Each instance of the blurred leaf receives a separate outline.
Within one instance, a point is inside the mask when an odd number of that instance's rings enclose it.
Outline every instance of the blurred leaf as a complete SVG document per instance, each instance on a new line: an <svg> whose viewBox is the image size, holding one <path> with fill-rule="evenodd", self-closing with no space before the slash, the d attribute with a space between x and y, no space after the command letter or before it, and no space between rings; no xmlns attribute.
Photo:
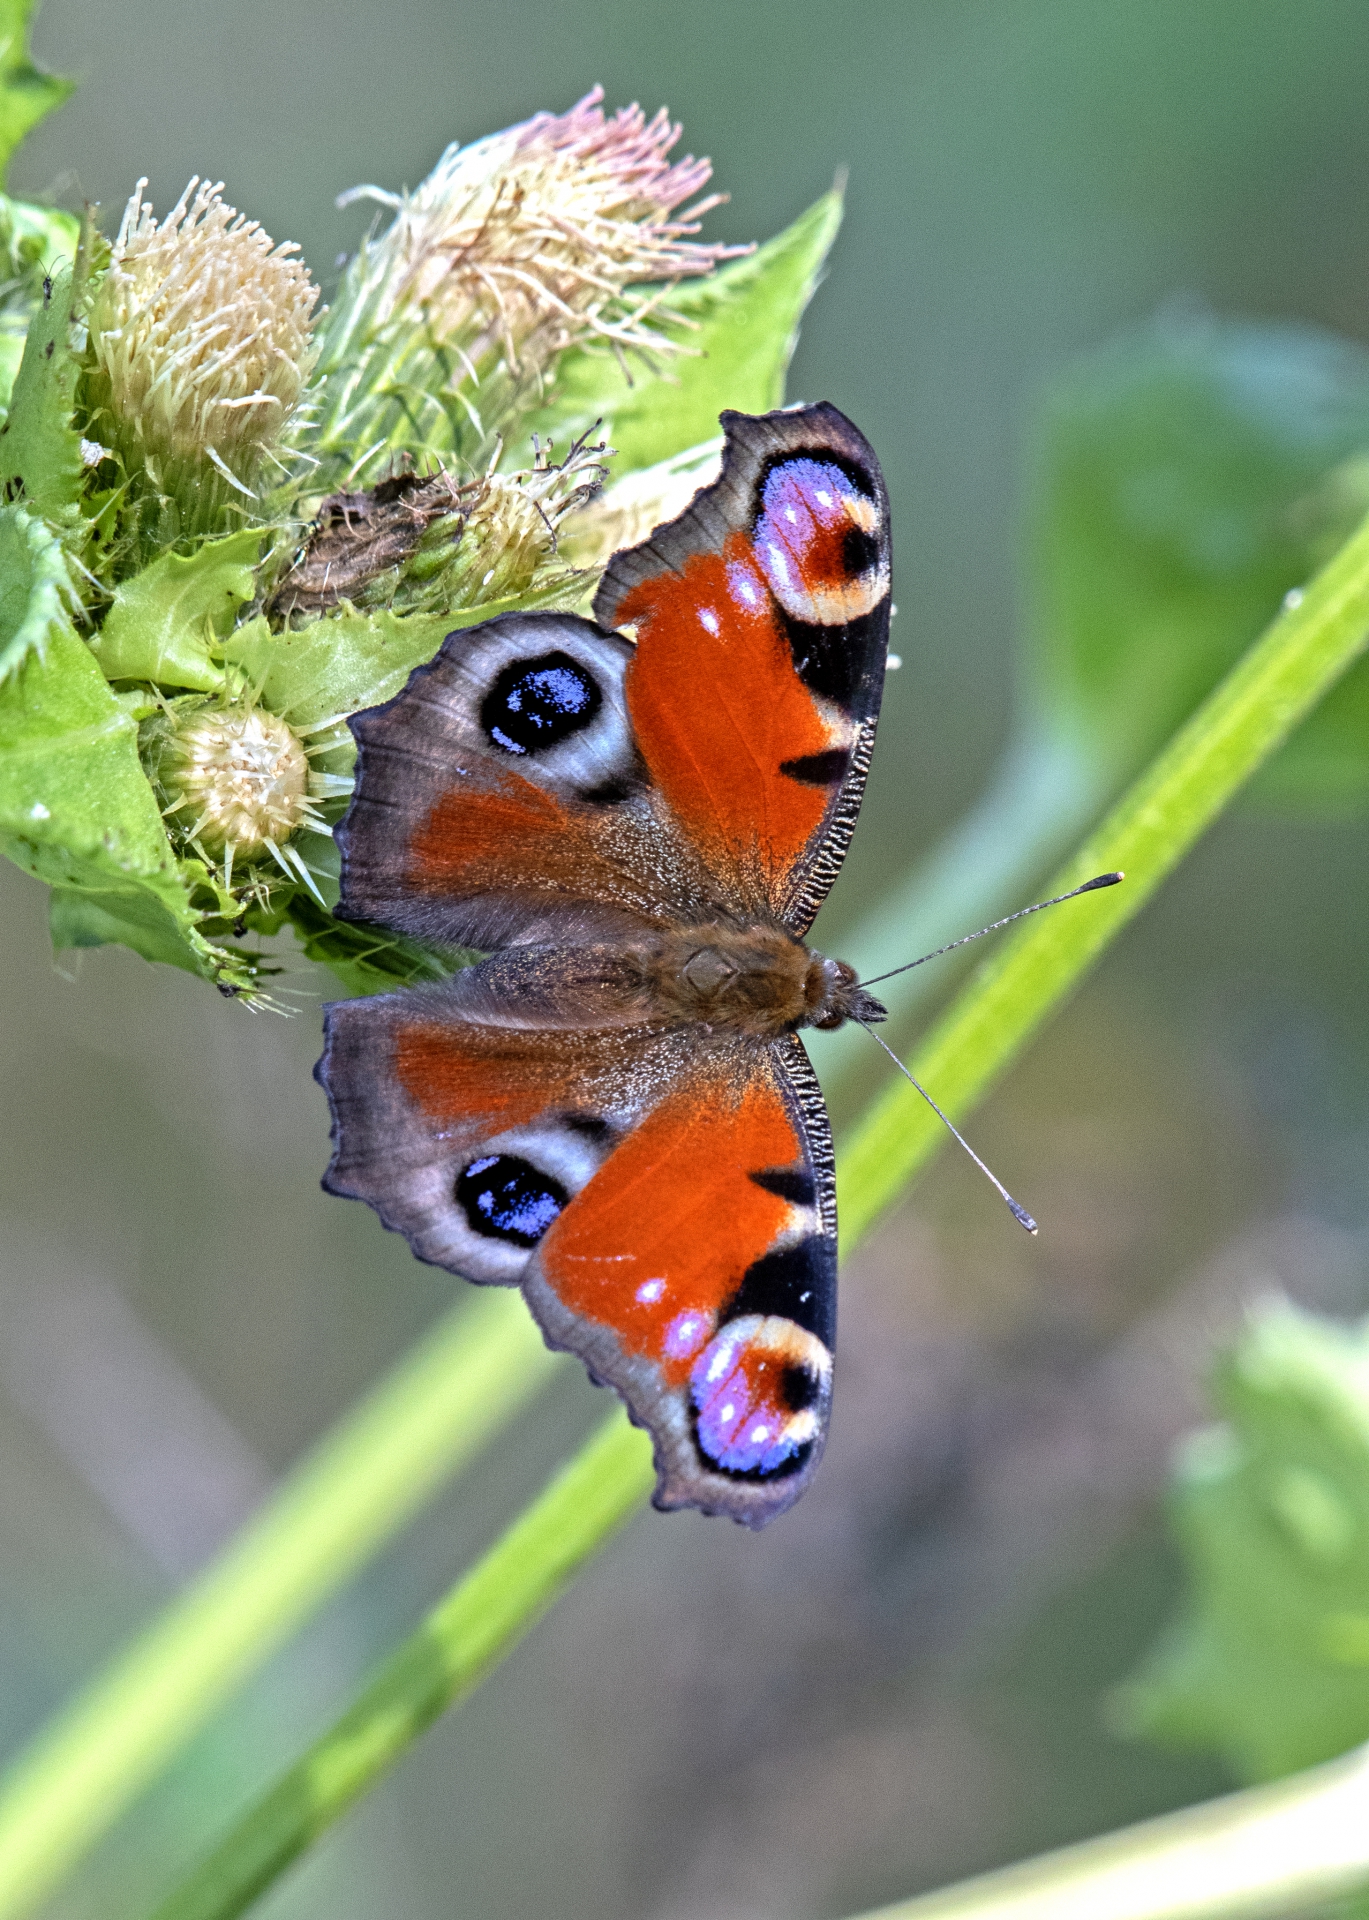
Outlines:
<svg viewBox="0 0 1369 1920"><path fill-rule="evenodd" d="M1244 1780L1271 1779L1341 1753L1369 1737L1369 1321L1347 1327L1280 1306L1255 1318L1216 1374L1215 1398L1226 1424L1193 1436L1177 1468L1171 1507L1193 1586L1188 1611L1116 1699L1126 1730L1170 1743L1219 1749Z"/></svg>
<svg viewBox="0 0 1369 1920"><path fill-rule="evenodd" d="M84 472L80 437L72 423L78 367L70 342L75 270L66 266L44 282L41 299L30 323L21 363L12 392L8 417L0 431L0 489L6 502L23 503L58 527L77 523Z"/></svg>
<svg viewBox="0 0 1369 1920"><path fill-rule="evenodd" d="M198 930L199 918L138 757L136 723L110 689L90 653L64 615L49 620L41 653L34 651L0 691L0 847L23 869L57 888L52 927L59 944L90 945L116 938L145 955L239 988L250 983L250 962L212 946Z"/></svg>
<svg viewBox="0 0 1369 1920"><path fill-rule="evenodd" d="M91 647L108 678L145 681L164 686L212 692L224 686L224 670L210 658L217 637L227 634L239 609L252 600L257 590L255 568L262 536L252 529L206 543L189 557L167 552L115 590L113 605Z"/></svg>
<svg viewBox="0 0 1369 1920"><path fill-rule="evenodd" d="M1277 609L1286 592L1301 587L1355 525L1369 500L1362 470L1341 464L1369 444L1369 355L1356 345L1310 329L1225 323L1204 315L1170 314L1075 365L1058 385L1046 409L1035 490L1032 691L1054 722L1120 776L1131 772L1210 689ZM1264 794L1309 805L1369 800L1369 668L1362 662L1328 698L1265 775Z"/></svg>
<svg viewBox="0 0 1369 1920"><path fill-rule="evenodd" d="M0 507L0 684L33 653L43 654L52 631L68 622L68 610L75 598L60 543L42 521L18 506Z"/></svg>
<svg viewBox="0 0 1369 1920"><path fill-rule="evenodd" d="M524 437L508 451L514 466L523 461L529 433L554 438L559 448L603 419L605 436L618 453L616 472L624 474L668 459L716 436L723 408L758 413L783 405L785 375L797 341L800 319L815 289L842 218L842 197L834 188L755 254L733 261L712 275L682 283L667 294L664 304L691 323L665 329L690 350L651 373L635 360L629 386L620 362L609 350L586 346L567 352L558 364L551 402L519 424Z"/></svg>
<svg viewBox="0 0 1369 1920"><path fill-rule="evenodd" d="M81 221L74 213L16 199L0 193L0 249L3 253L5 279L19 276L36 268L51 271L61 265L74 263L81 236Z"/></svg>
<svg viewBox="0 0 1369 1920"><path fill-rule="evenodd" d="M76 82L42 72L28 56L30 22L36 10L36 0L0 0L0 181L4 178L14 151L35 125L73 93Z"/></svg>

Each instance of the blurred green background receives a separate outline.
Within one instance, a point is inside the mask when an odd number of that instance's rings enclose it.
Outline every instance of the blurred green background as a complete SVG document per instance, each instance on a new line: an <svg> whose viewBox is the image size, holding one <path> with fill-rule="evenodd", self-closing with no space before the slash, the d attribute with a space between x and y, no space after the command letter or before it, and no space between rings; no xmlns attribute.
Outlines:
<svg viewBox="0 0 1369 1920"><path fill-rule="evenodd" d="M1126 1745L1109 1734L1103 1702L1167 1617L1179 1577L1155 1507L1171 1439L1198 1418L1204 1356L1249 1300L1279 1289L1336 1312L1369 1305L1369 1052L1362 1006L1369 861L1362 821L1278 818L1245 808L1220 826L976 1121L974 1141L1044 1225L1038 1243L1020 1236L970 1167L945 1157L845 1278L838 1410L823 1476L800 1508L760 1538L693 1516L643 1516L471 1705L439 1727L261 1911L295 1920L519 1919L821 1920L1222 1788L1218 1763ZM1369 333L1369 10L1351 0L1024 4L560 5L46 3L35 36L40 59L83 84L18 156L13 190L102 203L108 228L141 173L160 212L199 171L278 238L297 238L325 289L365 218L331 203L351 183L416 184L443 148L604 85L610 104L667 102L732 197L709 231L739 240L773 233L849 167L849 218L799 344L791 396L835 400L876 442L894 501L898 649L864 821L818 939L837 952L863 912L939 840L990 781L1011 724L1034 417L1043 388L1073 356L1172 303ZM316 1185L327 1155L313 1002L291 1022L247 1014L194 981L112 949L50 962L43 890L7 867L0 874L6 1010L0 1052L0 1734L14 1746L205 1558L287 1464L448 1301L452 1283ZM569 1368L509 1444L466 1479L264 1674L46 1911L50 1920L133 1915L449 1581L601 1412L601 1399Z"/></svg>

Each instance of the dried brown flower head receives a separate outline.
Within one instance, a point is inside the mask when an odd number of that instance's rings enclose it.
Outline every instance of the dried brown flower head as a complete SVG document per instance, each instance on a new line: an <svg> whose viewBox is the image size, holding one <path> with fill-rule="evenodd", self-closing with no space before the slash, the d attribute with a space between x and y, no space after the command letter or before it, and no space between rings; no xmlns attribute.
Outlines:
<svg viewBox="0 0 1369 1920"><path fill-rule="evenodd" d="M272 620L297 620L326 612L346 602L356 607L439 612L487 605L512 595L554 594L577 578L560 555L559 529L566 516L596 497L607 470L600 462L611 450L584 437L574 442L563 460L553 463L551 445L537 447L533 467L514 474L489 473L464 483L442 469L429 476L403 471L370 489L338 491L323 501L303 548L266 605Z"/></svg>

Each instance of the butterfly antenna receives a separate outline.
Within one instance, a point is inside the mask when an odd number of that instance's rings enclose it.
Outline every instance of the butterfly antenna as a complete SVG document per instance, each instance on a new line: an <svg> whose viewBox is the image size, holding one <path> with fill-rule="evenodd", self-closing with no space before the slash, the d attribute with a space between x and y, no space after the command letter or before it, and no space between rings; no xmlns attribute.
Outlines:
<svg viewBox="0 0 1369 1920"><path fill-rule="evenodd" d="M1025 907L971 934L962 937L915 960L868 980L858 982L861 987L872 986L923 964L1008 925L1019 919L1076 897L1084 893L1120 883L1126 877L1122 871L1115 871L1099 875L1066 893L1048 900Z"/></svg>
<svg viewBox="0 0 1369 1920"><path fill-rule="evenodd" d="M974 1151L945 1113L897 1055L865 1021L858 1021L865 1029L936 1114L969 1157L993 1185L1021 1226L1030 1234L1035 1235L1039 1232L1037 1221L1011 1195L986 1164Z"/></svg>

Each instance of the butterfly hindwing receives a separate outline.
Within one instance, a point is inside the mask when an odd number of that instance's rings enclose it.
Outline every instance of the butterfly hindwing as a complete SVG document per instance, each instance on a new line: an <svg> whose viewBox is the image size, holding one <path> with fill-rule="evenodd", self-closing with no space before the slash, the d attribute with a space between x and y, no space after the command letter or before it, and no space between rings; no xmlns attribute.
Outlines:
<svg viewBox="0 0 1369 1920"><path fill-rule="evenodd" d="M596 1379L617 1389L655 1442L660 1507L691 1505L759 1526L794 1502L814 1472L826 1433L835 1329L835 1215L827 1118L800 1043L723 1042L704 1050L683 1033L511 1028L470 1020L448 986L332 1006L320 1075L333 1105L335 1152L326 1183L331 1191L367 1200L422 1258L483 1283L520 1284L550 1344L578 1352Z"/></svg>
<svg viewBox="0 0 1369 1920"><path fill-rule="evenodd" d="M823 1449L830 1408L836 1293L835 1204L827 1117L801 1045L795 1038L767 1047L734 1046L690 1065L551 1227L523 1281L524 1292L550 1343L579 1352L596 1378L615 1387L655 1442L658 1508L691 1506L759 1527L792 1504L808 1484Z"/></svg>

